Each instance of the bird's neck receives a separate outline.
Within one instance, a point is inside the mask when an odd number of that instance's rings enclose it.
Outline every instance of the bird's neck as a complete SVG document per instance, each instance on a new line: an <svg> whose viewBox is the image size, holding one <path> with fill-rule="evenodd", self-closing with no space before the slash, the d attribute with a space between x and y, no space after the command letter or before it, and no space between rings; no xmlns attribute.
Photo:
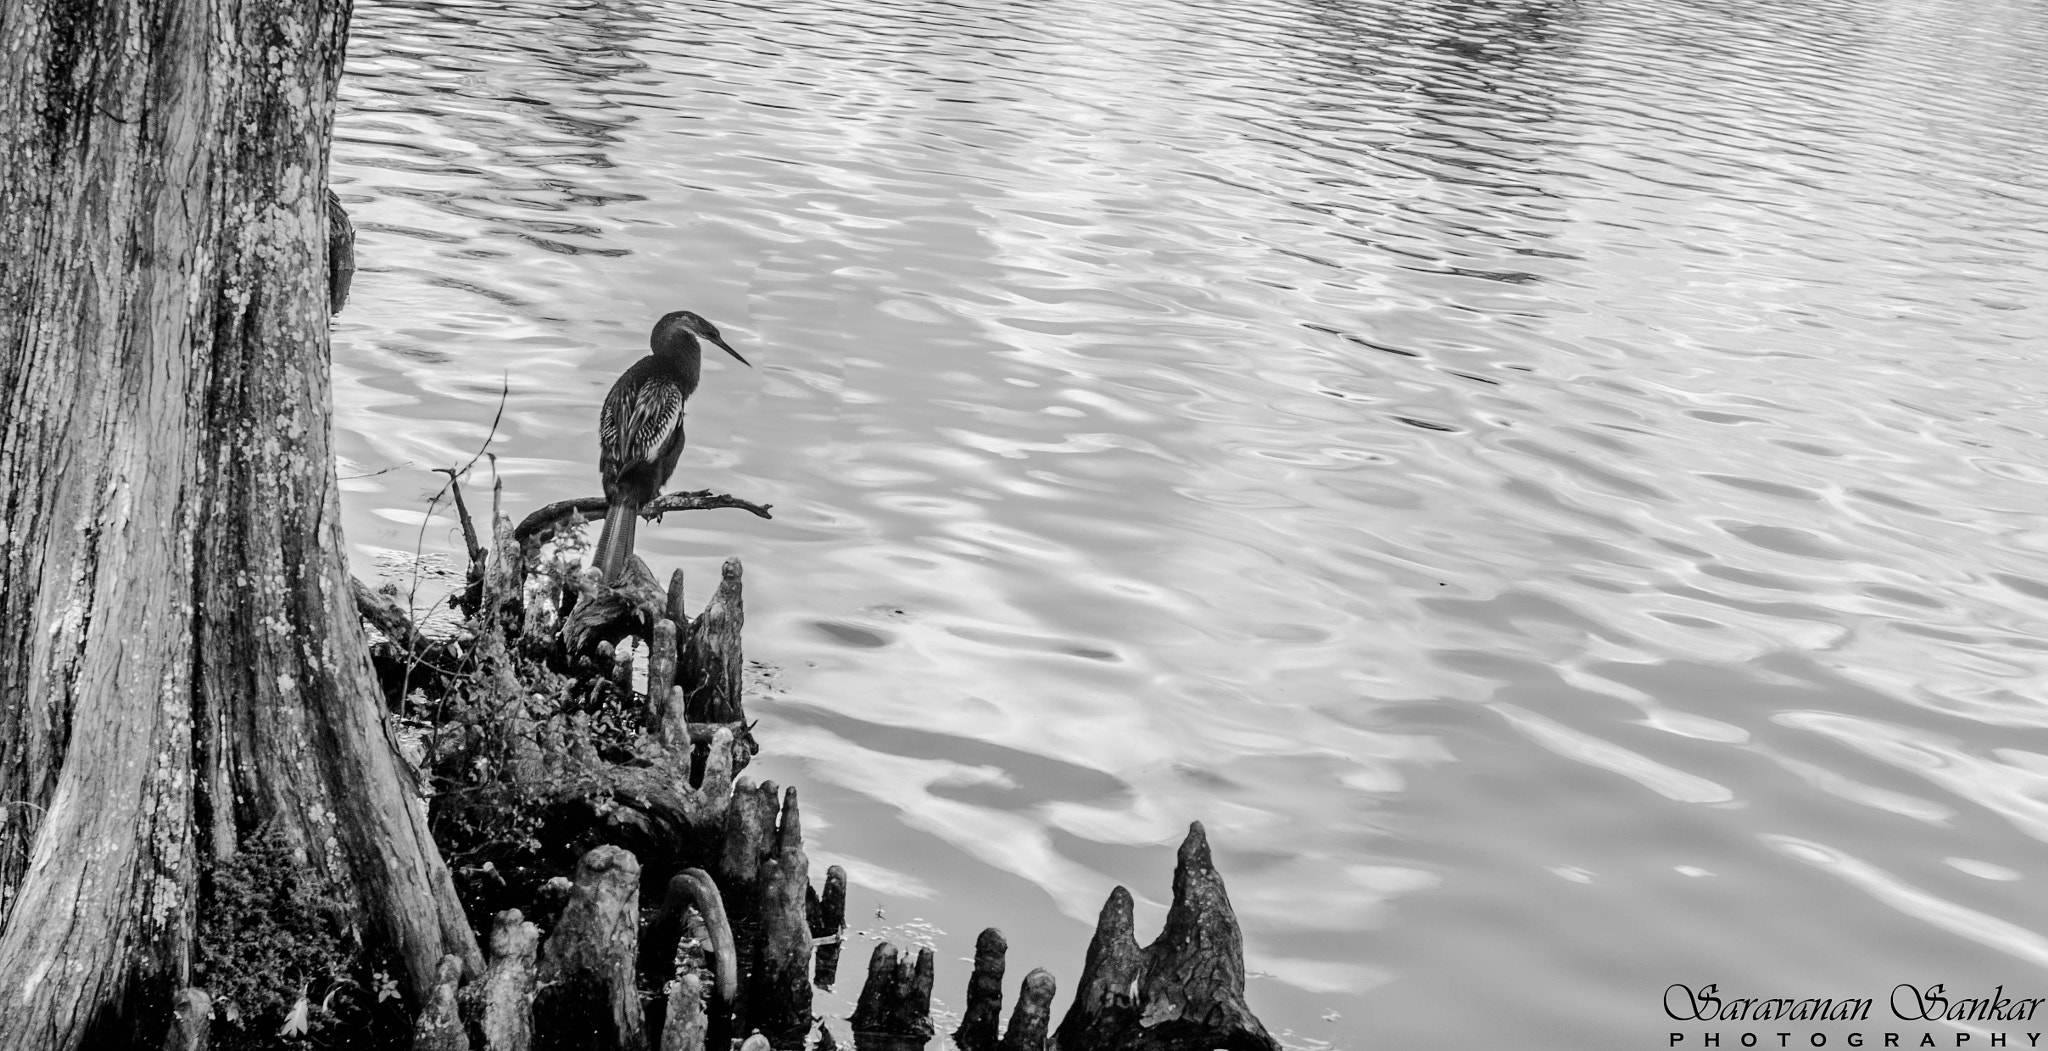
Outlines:
<svg viewBox="0 0 2048 1051"><path fill-rule="evenodd" d="M699 379L701 370L701 353L694 339L686 336L682 338L656 342L652 348L652 358L658 368L679 383L687 390L694 391Z"/></svg>

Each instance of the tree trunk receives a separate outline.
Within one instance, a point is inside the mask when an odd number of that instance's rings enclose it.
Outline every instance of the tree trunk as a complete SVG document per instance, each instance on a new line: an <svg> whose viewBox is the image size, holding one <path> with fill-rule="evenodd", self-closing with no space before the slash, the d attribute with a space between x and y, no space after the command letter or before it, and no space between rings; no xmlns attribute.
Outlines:
<svg viewBox="0 0 2048 1051"><path fill-rule="evenodd" d="M0 686L0 1047L23 1050L156 1044L176 990L190 979L199 873L260 827L285 840L307 878L345 906L362 949L392 955L419 1003L444 952L478 966L477 947L384 727L342 553L328 418L326 152L346 36L348 0L8 0L0 6Z"/></svg>

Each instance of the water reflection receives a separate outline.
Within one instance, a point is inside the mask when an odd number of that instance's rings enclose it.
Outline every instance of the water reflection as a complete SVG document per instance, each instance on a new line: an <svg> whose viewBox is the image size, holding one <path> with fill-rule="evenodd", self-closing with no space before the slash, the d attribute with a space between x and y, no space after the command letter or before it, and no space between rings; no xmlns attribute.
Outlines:
<svg viewBox="0 0 2048 1051"><path fill-rule="evenodd" d="M756 372L711 366L677 482L777 504L776 521L679 515L642 538L648 556L704 579L725 555L745 557L768 777L803 783L819 861L847 864L867 936L938 946L941 1001L956 996L979 927L1006 927L1017 974L1041 963L1071 981L1103 894L1129 885L1149 937L1186 821L1205 821L1247 930L1255 1006L1292 1046L1633 1046L1664 1036L1652 986L1738 973L1757 989L1866 995L1933 967L1953 985L2011 983L2048 924L2030 881L2048 869L2038 807L2048 596L2038 498L2048 472L2038 275L2048 255L2042 12L2025 3L1421 3L1249 0L1122 4L799 0L785 5L359 6L335 173L362 224L365 274L335 337L349 537L367 561L456 548L449 524L421 518L425 468L469 459L505 390L507 416L491 446L514 507L593 491L595 406L663 311L694 308L761 349Z"/></svg>

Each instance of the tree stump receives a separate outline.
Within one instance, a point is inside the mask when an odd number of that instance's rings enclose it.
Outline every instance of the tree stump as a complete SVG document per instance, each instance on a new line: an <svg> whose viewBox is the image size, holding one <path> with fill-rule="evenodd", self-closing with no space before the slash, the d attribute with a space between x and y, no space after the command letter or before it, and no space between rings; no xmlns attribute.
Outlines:
<svg viewBox="0 0 2048 1051"><path fill-rule="evenodd" d="M679 631L686 631L691 626L686 607L685 580L683 570L677 568L671 574L666 595L666 619L674 623Z"/></svg>
<svg viewBox="0 0 2048 1051"><path fill-rule="evenodd" d="M961 1023L952 1036L959 1051L997 1051L1002 1003L1002 984L1006 963L1007 941L997 928L986 928L977 938L973 967L966 994L966 1004Z"/></svg>
<svg viewBox="0 0 2048 1051"><path fill-rule="evenodd" d="M806 891L807 914L815 948L814 985L827 990L833 989L842 947L847 886L846 872L840 865L828 867L822 897Z"/></svg>
<svg viewBox="0 0 2048 1051"><path fill-rule="evenodd" d="M929 1012L934 975L933 950L921 947L914 956L906 952L900 954L894 945L884 942L875 947L851 1023L857 1038L866 1034L926 1041L935 1033Z"/></svg>
<svg viewBox="0 0 2048 1051"><path fill-rule="evenodd" d="M676 977L669 986L666 1002L665 1019L661 1031L661 1051L706 1051L708 1024L705 983L697 973L685 973Z"/></svg>
<svg viewBox="0 0 2048 1051"><path fill-rule="evenodd" d="M1203 827L1196 821L1180 848L1173 882L1174 896L1161 934L1140 954L1132 935L1131 898L1122 886L1113 890L1088 951L1077 996L1056 1037L1062 1051L1177 1051L1184 1048L1221 1048L1230 1051L1278 1051L1279 1045L1250 1011L1244 999L1245 983L1242 937L1220 875L1216 872Z"/></svg>
<svg viewBox="0 0 2048 1051"><path fill-rule="evenodd" d="M736 903L734 922L739 932L742 982L739 1014L747 1027L759 1028L777 1047L800 1046L811 1023L811 926L807 907L809 863L804 853L798 796L794 788L781 793L772 781L755 787L743 779L734 789L727 816L718 872L729 902Z"/></svg>
<svg viewBox="0 0 2048 1051"><path fill-rule="evenodd" d="M682 713L669 714L671 695L676 684L678 623L666 615L655 624L650 644L645 712L650 724L659 728L665 745L672 749L678 747L670 723L681 721ZM684 722L685 737L681 744L687 746L687 726Z"/></svg>
<svg viewBox="0 0 2048 1051"><path fill-rule="evenodd" d="M811 1023L811 940L804 908L804 890L808 882L804 858L799 849L794 860L782 856L768 862L763 871L763 895L760 910L760 953L745 999L748 1023L758 1027L775 1047L802 1047Z"/></svg>
<svg viewBox="0 0 2048 1051"><path fill-rule="evenodd" d="M521 911L512 908L496 915L490 942L490 960L481 979L467 991L471 1015L477 1019L482 1041L482 1051L528 1051L532 1042L533 1006L536 984L536 958L540 937L537 926L524 921Z"/></svg>
<svg viewBox="0 0 2048 1051"><path fill-rule="evenodd" d="M1021 984L1019 997L1000 1046L1000 1051L1045 1051L1051 1004L1056 992L1056 982L1049 972L1041 968L1030 972Z"/></svg>
<svg viewBox="0 0 2048 1051"><path fill-rule="evenodd" d="M543 945L538 990L534 1005L535 1047L543 1051L586 1051L590 1049L641 1051L646 1047L644 1018L634 977L637 951L639 865L629 852L604 845L589 852L578 865L572 893L555 928Z"/></svg>
<svg viewBox="0 0 2048 1051"><path fill-rule="evenodd" d="M1115 886L1099 915L1096 929L1087 949L1075 998L1055 1035L1062 1051L1113 1047L1115 1036L1136 1026L1135 995L1144 965L1144 954L1134 936L1133 900L1126 887Z"/></svg>
<svg viewBox="0 0 2048 1051"><path fill-rule="evenodd" d="M744 666L741 643L744 614L741 587L742 567L738 559L727 559L721 570L721 581L704 613L692 623L679 674L685 690L689 722L743 723L742 686Z"/></svg>
<svg viewBox="0 0 2048 1051"><path fill-rule="evenodd" d="M575 602L563 620L561 635L564 651L571 657L594 651L597 645L646 632L662 614L666 604L666 593L655 580L645 563L637 557L630 559L626 577L616 585L606 584L595 570L585 569L573 576L569 583L576 593Z"/></svg>
<svg viewBox="0 0 2048 1051"><path fill-rule="evenodd" d="M412 1051L470 1051L470 1045L458 1008L458 991L463 972L463 961L459 956L445 955L438 968L438 980L429 999L416 1020Z"/></svg>

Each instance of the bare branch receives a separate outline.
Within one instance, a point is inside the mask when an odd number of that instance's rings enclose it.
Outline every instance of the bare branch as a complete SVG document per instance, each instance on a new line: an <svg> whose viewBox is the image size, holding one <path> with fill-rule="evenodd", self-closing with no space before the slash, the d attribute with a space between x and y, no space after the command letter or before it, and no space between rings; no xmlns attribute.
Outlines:
<svg viewBox="0 0 2048 1051"><path fill-rule="evenodd" d="M546 541L574 514L601 515L609 508L604 496L592 496L551 503L528 515L515 529L514 536L524 546L531 549ZM642 507L642 515L658 515L674 511L726 508L743 509L761 518L772 520L771 505L757 504L728 495L705 490L666 494Z"/></svg>

